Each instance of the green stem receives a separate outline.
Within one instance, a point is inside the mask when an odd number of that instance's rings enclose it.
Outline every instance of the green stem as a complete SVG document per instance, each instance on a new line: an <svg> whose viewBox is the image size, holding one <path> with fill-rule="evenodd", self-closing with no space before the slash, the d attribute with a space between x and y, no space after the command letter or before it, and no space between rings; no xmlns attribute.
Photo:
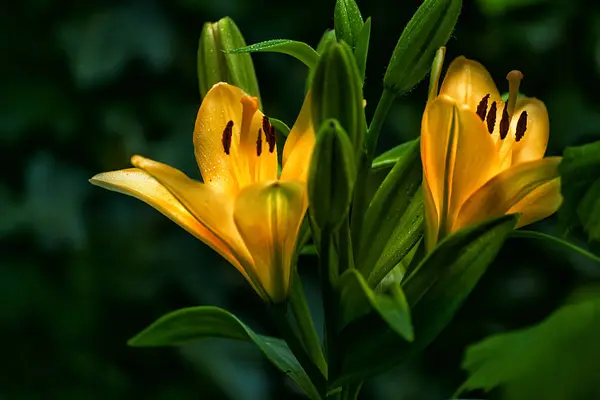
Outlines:
<svg viewBox="0 0 600 400"><path fill-rule="evenodd" d="M360 251L362 229L364 222L364 216L368 207L367 190L368 192L368 181L371 169L371 161L369 161L367 155L364 153L359 162L359 167L355 187L350 219L351 223L351 240L354 247L354 255L360 257L359 251Z"/></svg>
<svg viewBox="0 0 600 400"><path fill-rule="evenodd" d="M320 271L323 295L323 304L325 320L325 336L328 370L327 379L331 381L336 379L338 371L338 362L336 349L337 323L337 315L335 295L332 283L332 278L336 277L335 265L332 265L331 254L332 238L332 234L330 230L325 228L321 231L319 251L320 251L319 257Z"/></svg>
<svg viewBox="0 0 600 400"><path fill-rule="evenodd" d="M380 99L369 127L367 138L367 158L369 163L373 160L380 132L387 115L395 99L395 96L392 91L384 88Z"/></svg>
<svg viewBox="0 0 600 400"><path fill-rule="evenodd" d="M599 263L600 263L600 258L594 254L571 243L562 239L546 234L538 232L533 231L521 230L516 230L511 233L512 238L513 237L529 238L543 240L548 240L557 244L559 244L568 249L586 257Z"/></svg>
<svg viewBox="0 0 600 400"><path fill-rule="evenodd" d="M295 318L299 331L300 336L312 361L320 370L324 376L327 376L327 364L321 346L319 338L315 329L313 320L305 296L299 274L295 270L289 299L291 308Z"/></svg>
<svg viewBox="0 0 600 400"><path fill-rule="evenodd" d="M320 370L312 361L307 353L303 344L296 333L294 328L287 315L287 303L273 304L270 308L271 314L281 334L292 352L310 379L322 398L326 397L327 382Z"/></svg>
<svg viewBox="0 0 600 400"><path fill-rule="evenodd" d="M357 383L353 383L345 385L342 390L341 400L357 400L359 392L362 387L363 382L355 382Z"/></svg>
<svg viewBox="0 0 600 400"><path fill-rule="evenodd" d="M376 149L379 135L387 115L395 99L395 95L388 89L384 89L370 124L366 140L366 152L359 161L359 168L355 188L355 193L352 206L351 225L352 239L353 245L360 246L361 240L360 236L362 229L364 215L368 206L366 196L368 180L371 169L372 163ZM355 250L358 250L357 246Z"/></svg>

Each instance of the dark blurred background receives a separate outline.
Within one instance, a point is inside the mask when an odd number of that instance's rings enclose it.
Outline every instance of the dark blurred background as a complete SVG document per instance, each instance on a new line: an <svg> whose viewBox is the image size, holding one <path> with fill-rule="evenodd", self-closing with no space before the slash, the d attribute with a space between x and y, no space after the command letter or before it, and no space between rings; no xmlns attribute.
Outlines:
<svg viewBox="0 0 600 400"><path fill-rule="evenodd" d="M199 99L196 75L196 47L202 24L229 15L236 21L249 44L278 37L300 40L315 46L325 29L333 27L334 0L274 1L270 0L76 1L26 0L3 5L0 15L0 167L0 344L0 399L262 399L301 398L296 389L249 344L216 340L179 348L137 349L126 347L126 340L166 312L192 305L224 306L261 333L274 334L274 329L263 316L262 304L238 272L200 242L140 201L93 187L86 180L96 173L128 167L130 155L140 154L171 164L199 178L190 141ZM513 68L525 73L522 92L545 100L551 116L550 154L560 154L564 147L600 139L600 100L597 95L600 69L600 5L582 0L464 0L464 9L448 49L448 60L462 53L487 65L502 91L508 89L504 77ZM366 383L361 399L447 399L466 377L460 366L464 348L487 335L536 323L553 311L577 284L599 274L587 260L525 239L511 239L453 322L420 359ZM367 112L372 114L381 91L381 82L389 57L404 26L418 6L420 1L359 0L363 17L372 16L373 26L366 84ZM292 124L302 101L306 67L286 55L261 53L253 55L266 114ZM423 84L395 104L380 143L380 151L418 135L427 85ZM303 258L300 266L311 300L315 300L315 259ZM564 231L555 217L533 228L560 235ZM584 236L575 231L570 236L585 246Z"/></svg>

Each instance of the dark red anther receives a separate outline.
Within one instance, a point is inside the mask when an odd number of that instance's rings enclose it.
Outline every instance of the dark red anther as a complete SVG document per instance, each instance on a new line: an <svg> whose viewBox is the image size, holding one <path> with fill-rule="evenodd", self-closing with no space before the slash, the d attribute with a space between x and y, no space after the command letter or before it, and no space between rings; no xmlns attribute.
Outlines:
<svg viewBox="0 0 600 400"><path fill-rule="evenodd" d="M493 133L496 121L497 107L497 105L495 101L493 101L490 107L490 109L487 115L486 121L487 125L488 132L491 134Z"/></svg>
<svg viewBox="0 0 600 400"><path fill-rule="evenodd" d="M270 133L268 138L269 150L270 153L273 153L275 149L276 143L276 134L275 127L271 125L270 128Z"/></svg>
<svg viewBox="0 0 600 400"><path fill-rule="evenodd" d="M525 133L527 129L527 125L528 117L527 111L523 111L520 115L520 116L517 123L515 137L516 141L518 142L523 138Z"/></svg>
<svg viewBox="0 0 600 400"><path fill-rule="evenodd" d="M258 135L256 143L256 152L257 156L260 156L262 152L262 130L263 129L259 128L258 133Z"/></svg>
<svg viewBox="0 0 600 400"><path fill-rule="evenodd" d="M482 99L478 105L477 108L476 112L482 121L484 121L486 116L488 105L488 101L490 97L490 94L486 94Z"/></svg>
<svg viewBox="0 0 600 400"><path fill-rule="evenodd" d="M269 118L265 115L262 120L262 129L264 133L265 131L265 135L267 138L270 133L270 130L271 126Z"/></svg>
<svg viewBox="0 0 600 400"><path fill-rule="evenodd" d="M510 121L507 109L507 104L505 104L503 111L499 129L500 139L503 140L505 139L508 133L510 126Z"/></svg>
<svg viewBox="0 0 600 400"><path fill-rule="evenodd" d="M223 132L222 138L222 142L224 150L224 151L228 156L230 153L230 151L232 139L232 129L234 124L232 120L229 120Z"/></svg>

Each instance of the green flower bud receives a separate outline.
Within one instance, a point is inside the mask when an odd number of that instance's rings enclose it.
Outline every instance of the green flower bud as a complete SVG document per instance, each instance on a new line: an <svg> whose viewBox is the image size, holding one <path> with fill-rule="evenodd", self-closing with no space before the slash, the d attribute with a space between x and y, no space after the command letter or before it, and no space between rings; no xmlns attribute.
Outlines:
<svg viewBox="0 0 600 400"><path fill-rule="evenodd" d="M357 158L362 149L363 140L366 127L364 114L362 84L357 66L352 52L346 43L331 42L324 50L316 67L311 86L313 126L321 126L327 119L336 119L346 132L353 146Z"/></svg>
<svg viewBox="0 0 600 400"><path fill-rule="evenodd" d="M335 5L334 16L334 25L337 38L339 41L343 41L350 45L353 49L356 45L356 42L364 23L359 8L354 0L337 0Z"/></svg>
<svg viewBox="0 0 600 400"><path fill-rule="evenodd" d="M317 46L316 51L319 55L323 53L328 47L331 43L336 41L336 35L335 30L326 30L326 31L321 38ZM311 68L309 71L305 86L305 93L309 91L312 83L312 80L314 76L315 68Z"/></svg>
<svg viewBox="0 0 600 400"><path fill-rule="evenodd" d="M258 84L250 53L226 54L223 50L230 50L246 46L246 43L239 29L231 18L225 17L214 23L205 23L200 36L197 58L197 69L200 93L203 98L213 85L219 82L225 82L237 86L250 95L260 98Z"/></svg>
<svg viewBox="0 0 600 400"><path fill-rule="evenodd" d="M351 202L354 183L356 176L356 169L352 146L347 134L336 120L331 119L324 122L317 133L316 142L312 157L309 171L308 192L311 215L316 225L321 229L333 229L339 225L347 213Z"/></svg>
<svg viewBox="0 0 600 400"><path fill-rule="evenodd" d="M409 90L423 79L428 73L437 50L446 44L456 24L463 0L425 0L405 28L394 50L384 78L384 86L397 96Z"/></svg>
<svg viewBox="0 0 600 400"><path fill-rule="evenodd" d="M336 34L335 30L329 29L325 31L325 32L322 36L317 46L316 50L318 54L322 54L326 48L327 48L330 43L336 41Z"/></svg>

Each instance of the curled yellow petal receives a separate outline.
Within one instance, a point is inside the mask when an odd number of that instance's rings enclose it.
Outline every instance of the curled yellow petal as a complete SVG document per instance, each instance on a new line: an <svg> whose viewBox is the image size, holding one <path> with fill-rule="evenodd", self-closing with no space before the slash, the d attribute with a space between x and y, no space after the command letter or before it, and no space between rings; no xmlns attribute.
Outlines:
<svg viewBox="0 0 600 400"><path fill-rule="evenodd" d="M259 277L260 282L272 302L279 302L286 298L289 285L291 264L295 248L297 235L307 207L305 188L303 183L295 181L265 181L247 187L241 191L236 201L234 212L235 223L253 259L255 269L254 274Z"/></svg>
<svg viewBox="0 0 600 400"><path fill-rule="evenodd" d="M216 236L220 238L228 246L230 250L242 264L246 264L245 260L250 258L242 240L237 231L232 218L234 198L225 193L213 189L209 186L191 179L179 170L164 164L139 156L133 156L132 164L148 173L164 186L194 217Z"/></svg>
<svg viewBox="0 0 600 400"><path fill-rule="evenodd" d="M476 111L479 104L484 97L490 95L487 105L491 105L495 100L498 105L502 104L500 95L496 86L489 72L479 62L460 56L451 63L445 77L440 90L440 95L445 95L454 99L457 103L466 105L474 111Z"/></svg>
<svg viewBox="0 0 600 400"><path fill-rule="evenodd" d="M457 230L485 219L499 216L510 213L522 213L518 226L524 225L546 217L556 211L561 202L560 193L558 167L561 157L550 157L539 160L522 163L512 167L496 175L472 195L463 205L453 229Z"/></svg>
<svg viewBox="0 0 600 400"><path fill-rule="evenodd" d="M249 96L237 87L224 83L220 83L213 86L204 98L197 115L194 131L194 148L197 161L205 183L219 190L234 193L244 186L263 179L275 179L277 175L277 154L275 142L271 137L270 124L265 124L265 116L258 108L257 99Z"/></svg>
<svg viewBox="0 0 600 400"><path fill-rule="evenodd" d="M312 154L315 144L315 133L312 121L310 92L305 99L298 117L294 124L286 141L283 152L283 167L281 177L282 180L298 180L306 182Z"/></svg>
<svg viewBox="0 0 600 400"><path fill-rule="evenodd" d="M556 212L562 203L562 199L560 184L560 179L558 177L548 182L543 184L536 188L507 211L507 214L516 213L520 213L521 215L517 224L517 228L533 223L548 217Z"/></svg>
<svg viewBox="0 0 600 400"><path fill-rule="evenodd" d="M514 116L511 125L511 131L518 135L519 140L514 143L512 147L512 165L516 164L541 159L544 155L547 147L549 136L549 119L547 110L543 102L534 98L522 98L517 101ZM521 126L519 127L519 121L521 121Z"/></svg>
<svg viewBox="0 0 600 400"><path fill-rule="evenodd" d="M91 183L98 186L134 197L145 202L166 216L216 251L237 268L244 273L239 262L221 239L216 236L196 219L167 189L148 173L138 168L131 168L122 170L100 173L90 179Z"/></svg>
<svg viewBox="0 0 600 400"><path fill-rule="evenodd" d="M494 143L479 117L467 106L458 106L454 100L446 96L440 96L428 104L423 117L421 140L422 159L425 179L428 185L439 216L439 230L442 237L450 232L459 209L467 198L477 189L498 172L500 164Z"/></svg>

